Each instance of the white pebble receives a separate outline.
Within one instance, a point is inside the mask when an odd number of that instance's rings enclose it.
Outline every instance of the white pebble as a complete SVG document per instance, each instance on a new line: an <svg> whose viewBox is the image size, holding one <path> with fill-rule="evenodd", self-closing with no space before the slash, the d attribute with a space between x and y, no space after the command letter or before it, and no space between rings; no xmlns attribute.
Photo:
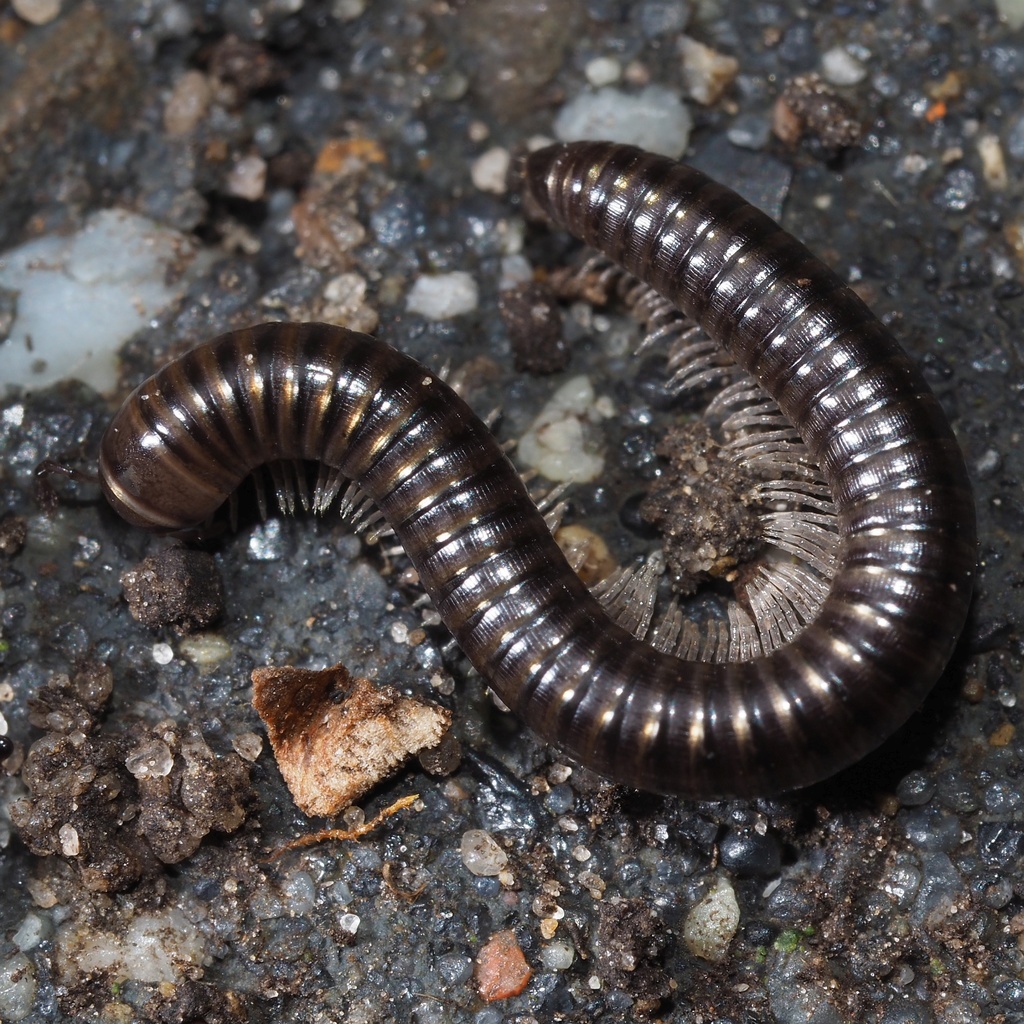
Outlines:
<svg viewBox="0 0 1024 1024"><path fill-rule="evenodd" d="M153 644L152 653L153 661L159 665L165 665L170 664L174 657L174 652L170 645L163 642Z"/></svg>
<svg viewBox="0 0 1024 1024"><path fill-rule="evenodd" d="M334 0L332 8L332 13L334 17L341 21L350 21L360 16L365 12L366 6L366 0Z"/></svg>
<svg viewBox="0 0 1024 1024"><path fill-rule="evenodd" d="M498 285L499 290L508 290L533 279L533 269L529 261L519 253L502 257L501 272Z"/></svg>
<svg viewBox="0 0 1024 1024"><path fill-rule="evenodd" d="M110 391L116 384L116 354L124 342L180 296L209 259L193 259L191 242L184 236L136 214L120 209L107 209L92 214L74 235L45 235L0 254L0 286L18 293L17 313L6 343L0 346L0 380L30 388L41 387L62 379L78 378L100 391Z"/></svg>
<svg viewBox="0 0 1024 1024"><path fill-rule="evenodd" d="M577 376L557 390L520 440L517 451L522 462L540 472L550 481L584 483L597 479L603 470L604 460L586 417L594 404L594 392L588 376Z"/></svg>
<svg viewBox="0 0 1024 1024"><path fill-rule="evenodd" d="M236 735L232 739L232 748L244 761L255 762L259 757L263 748L263 739L258 733L247 731Z"/></svg>
<svg viewBox="0 0 1024 1024"><path fill-rule="evenodd" d="M173 766L174 757L170 747L162 740L155 739L138 746L126 757L125 766L132 775L138 779L143 779L168 776Z"/></svg>
<svg viewBox="0 0 1024 1024"><path fill-rule="evenodd" d="M909 153L900 160L897 166L897 173L904 176L911 177L916 177L924 173L932 163L925 155L918 153Z"/></svg>
<svg viewBox="0 0 1024 1024"><path fill-rule="evenodd" d="M101 972L107 976L153 984L180 983L183 976L191 976L208 955L205 939L179 908L138 913L122 922L116 933L102 930L77 918L68 921L60 927L54 939L55 960L60 980L67 985L81 985L85 979Z"/></svg>
<svg viewBox="0 0 1024 1024"><path fill-rule="evenodd" d="M739 926L740 912L733 888L726 879L720 877L715 888L702 898L688 913L684 925L684 940L691 953L703 959L716 963L722 962L728 954L729 946Z"/></svg>
<svg viewBox="0 0 1024 1024"><path fill-rule="evenodd" d="M478 306L478 286L470 273L462 271L420 276L414 283L407 297L407 309L411 312L420 314L431 320L442 320L473 311Z"/></svg>
<svg viewBox="0 0 1024 1024"><path fill-rule="evenodd" d="M26 952L36 947L44 937L47 930L47 923L36 913L28 912L11 939L20 951Z"/></svg>
<svg viewBox="0 0 1024 1024"><path fill-rule="evenodd" d="M503 147L497 146L489 149L474 160L470 167L471 179L475 187L479 190L501 195L507 191L507 177L511 159L509 151Z"/></svg>
<svg viewBox="0 0 1024 1024"><path fill-rule="evenodd" d="M165 106L163 118L165 130L171 136L184 136L192 132L206 115L213 95L209 80L202 72L195 70L188 70L176 82Z"/></svg>
<svg viewBox="0 0 1024 1024"><path fill-rule="evenodd" d="M80 851L80 838L76 828L69 823L65 823L58 831L58 835L61 845L62 854L66 857L74 857L78 855Z"/></svg>
<svg viewBox="0 0 1024 1024"><path fill-rule="evenodd" d="M571 943L559 939L542 947L538 954L538 958L545 968L550 971L563 971L568 969L573 963L575 955L574 949Z"/></svg>
<svg viewBox="0 0 1024 1024"><path fill-rule="evenodd" d="M982 170L984 179L991 189L1000 191L1006 188L1008 184L1008 175L1002 147L999 137L992 133L984 133L978 137L976 145L982 161Z"/></svg>
<svg viewBox="0 0 1024 1024"><path fill-rule="evenodd" d="M1005 22L1008 28L1014 30L1024 27L1024 0L995 0L995 6L998 14Z"/></svg>
<svg viewBox="0 0 1024 1024"><path fill-rule="evenodd" d="M340 929L351 936L355 936L357 932L361 922L359 915L352 913L344 913L339 915L338 922Z"/></svg>
<svg viewBox="0 0 1024 1024"><path fill-rule="evenodd" d="M265 188L267 175L267 164L260 156L250 155L240 159L231 170L227 179L227 189L229 193L249 201L257 201L263 196Z"/></svg>
<svg viewBox="0 0 1024 1024"><path fill-rule="evenodd" d="M6 958L0 966L0 1020L13 1023L23 1020L32 1012L37 995L37 980L34 965L22 952Z"/></svg>
<svg viewBox="0 0 1024 1024"><path fill-rule="evenodd" d="M486 829L470 829L462 835L460 850L463 863L472 874L479 877L493 877L499 875L507 865L508 856Z"/></svg>
<svg viewBox="0 0 1024 1024"><path fill-rule="evenodd" d="M620 80L622 76L622 65L616 58L604 56L592 59L585 66L584 73L590 85L596 88L612 85Z"/></svg>
<svg viewBox="0 0 1024 1024"><path fill-rule="evenodd" d="M287 899L287 904L290 915L301 916L307 915L315 908L316 900L316 885L311 874L306 871L298 871L291 877L286 879L282 886L282 890Z"/></svg>
<svg viewBox="0 0 1024 1024"><path fill-rule="evenodd" d="M232 655L231 645L220 635L213 633L200 633L180 641L179 648L181 653L191 661L202 671L209 670Z"/></svg>
<svg viewBox="0 0 1024 1024"><path fill-rule="evenodd" d="M41 25L46 24L54 20L60 12L61 6L61 0L12 0L12 6L16 14L24 20L34 25Z"/></svg>
<svg viewBox="0 0 1024 1024"><path fill-rule="evenodd" d="M739 68L738 61L733 57L722 54L700 42L685 35L679 38L678 46L682 62L683 79L688 95L704 106L715 104L735 78Z"/></svg>
<svg viewBox="0 0 1024 1024"><path fill-rule="evenodd" d="M348 307L354 307L362 303L366 298L367 280L359 274L354 272L348 272L336 276L329 280L324 288L324 298L328 301L335 304Z"/></svg>
<svg viewBox="0 0 1024 1024"><path fill-rule="evenodd" d="M834 85L843 86L855 85L863 80L867 74L867 70L863 64L848 52L844 46L835 46L826 51L821 58L822 73L825 79Z"/></svg>
<svg viewBox="0 0 1024 1024"><path fill-rule="evenodd" d="M662 86L650 85L637 94L629 94L613 87L606 87L593 92L583 92L561 108L554 122L554 132L561 141L597 139L635 145L653 152L675 157L681 156L686 146L692 125L692 118L675 91Z"/></svg>

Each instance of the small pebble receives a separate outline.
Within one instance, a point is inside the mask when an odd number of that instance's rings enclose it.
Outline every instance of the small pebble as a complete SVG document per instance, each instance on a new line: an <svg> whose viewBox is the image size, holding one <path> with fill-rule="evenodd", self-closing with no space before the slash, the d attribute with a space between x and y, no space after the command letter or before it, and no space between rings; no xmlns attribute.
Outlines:
<svg viewBox="0 0 1024 1024"><path fill-rule="evenodd" d="M894 864L886 874L882 883L882 889L894 900L901 909L907 909L916 897L921 881L921 873L918 867L909 863Z"/></svg>
<svg viewBox="0 0 1024 1024"><path fill-rule="evenodd" d="M478 306L478 287L472 275L463 271L456 271L445 274L421 275L414 283L408 294L406 304L409 312L417 313L431 320L447 319L473 311Z"/></svg>
<svg viewBox="0 0 1024 1024"><path fill-rule="evenodd" d="M532 974L513 930L495 932L482 948L477 959L476 979L478 992L481 998L488 1002L505 999L519 994L524 990Z"/></svg>
<svg viewBox="0 0 1024 1024"><path fill-rule="evenodd" d="M704 106L714 106L732 83L739 70L739 62L733 57L722 54L690 37L683 35L678 39L678 47L683 65L682 70L683 80L688 96Z"/></svg>
<svg viewBox="0 0 1024 1024"><path fill-rule="evenodd" d="M439 958L437 965L438 972L444 981L451 986L460 986L466 984L472 976L473 970L473 962L471 958L461 953L449 953Z"/></svg>
<svg viewBox="0 0 1024 1024"><path fill-rule="evenodd" d="M321 314L326 321L341 324L352 330L371 334L379 324L379 317L375 309L366 302L367 280L359 274L352 271L338 275L330 279L325 286L323 292L325 304Z"/></svg>
<svg viewBox="0 0 1024 1024"><path fill-rule="evenodd" d="M35 237L0 254L0 289L17 292L17 314L4 344L0 346L0 381L37 389L62 378L77 378L106 393L116 386L116 355L123 344L181 295L208 260L197 252L192 239L126 209L110 208L93 211L76 233L56 232Z"/></svg>
<svg viewBox="0 0 1024 1024"><path fill-rule="evenodd" d="M366 12L367 0L334 0L331 9L332 15L339 20L345 22L354 20Z"/></svg>
<svg viewBox="0 0 1024 1024"><path fill-rule="evenodd" d="M475 187L482 191L503 195L507 190L507 180L511 157L507 149L499 146L487 150L473 161L470 168L471 179Z"/></svg>
<svg viewBox="0 0 1024 1024"><path fill-rule="evenodd" d="M993 821L981 823L977 831L977 841L978 851L983 861L990 866L1006 871L1014 864L1024 849L1024 827L1014 822Z"/></svg>
<svg viewBox="0 0 1024 1024"><path fill-rule="evenodd" d="M202 671L208 671L232 656L232 648L229 642L221 635L214 633L201 633L189 637L183 638L179 645L179 650L182 655L187 658Z"/></svg>
<svg viewBox="0 0 1024 1024"><path fill-rule="evenodd" d="M851 86L859 83L867 76L867 70L863 64L849 53L844 46L836 46L826 51L822 56L821 61L822 73L825 79L832 84L839 86Z"/></svg>
<svg viewBox="0 0 1024 1024"><path fill-rule="evenodd" d="M738 147L751 150L759 150L764 148L770 139L771 131L771 125L767 117L761 115L748 113L737 116L727 131L727 137L730 143Z"/></svg>
<svg viewBox="0 0 1024 1024"><path fill-rule="evenodd" d="M0 1019L12 1022L21 1021L32 1012L36 999L38 985L35 965L22 951L6 957L0 967Z"/></svg>
<svg viewBox="0 0 1024 1024"><path fill-rule="evenodd" d="M901 816L905 835L915 845L923 850L936 850L948 852L957 849L962 842L963 832L958 819L955 815L933 806L926 806L904 812Z"/></svg>
<svg viewBox="0 0 1024 1024"><path fill-rule="evenodd" d="M248 556L250 560L262 562L278 561L284 558L288 551L288 544L280 518L273 518L263 523L257 524L251 532L248 544Z"/></svg>
<svg viewBox="0 0 1024 1024"><path fill-rule="evenodd" d="M532 280L533 276L533 268L527 259L519 253L503 256L501 263L501 275L498 282L499 292L516 287Z"/></svg>
<svg viewBox="0 0 1024 1024"><path fill-rule="evenodd" d="M989 745L996 748L1005 747L1011 743L1015 734L1015 727L1012 723L1006 722L999 726L989 734L988 741Z"/></svg>
<svg viewBox="0 0 1024 1024"><path fill-rule="evenodd" d="M80 837L76 828L69 824L64 824L58 831L58 836L61 846L61 851L64 856L69 858L78 856L80 852Z"/></svg>
<svg viewBox="0 0 1024 1024"><path fill-rule="evenodd" d="M544 796L544 804L551 813L557 815L563 815L573 807L575 799L575 795L571 787L565 784L557 784Z"/></svg>
<svg viewBox="0 0 1024 1024"><path fill-rule="evenodd" d="M926 804L934 795L936 786L934 780L924 772L918 771L912 771L899 782L895 793L904 807L914 807Z"/></svg>
<svg viewBox="0 0 1024 1024"><path fill-rule="evenodd" d="M982 479L987 479L994 475L1002 467L1002 459L999 453L995 449L989 448L984 451L976 460L974 466L976 474Z"/></svg>
<svg viewBox="0 0 1024 1024"><path fill-rule="evenodd" d="M255 732L248 731L232 736L232 747L236 753L246 761L255 762L263 751L263 738Z"/></svg>
<svg viewBox="0 0 1024 1024"><path fill-rule="evenodd" d="M1009 180L1004 156L1001 143L998 135L991 133L986 133L979 136L976 144L979 155L982 161L982 169L983 177L987 185L994 190L1001 191L1007 187Z"/></svg>
<svg viewBox="0 0 1024 1024"><path fill-rule="evenodd" d="M174 757L170 748L163 740L153 739L134 749L125 760L125 765L129 772L138 779L158 778L167 776L173 767Z"/></svg>
<svg viewBox="0 0 1024 1024"><path fill-rule="evenodd" d="M61 0L12 0L12 7L15 13L24 20L34 25L44 25L54 20L61 11Z"/></svg>
<svg viewBox="0 0 1024 1024"><path fill-rule="evenodd" d="M540 949L538 957L544 967L550 971L563 971L569 969L574 961L575 955L574 947L570 942L559 940L548 943Z"/></svg>
<svg viewBox="0 0 1024 1024"><path fill-rule="evenodd" d="M684 925L684 940L688 949L696 956L713 963L720 963L726 958L730 944L739 926L740 913L734 890L726 879L720 878L716 886L688 912Z"/></svg>
<svg viewBox="0 0 1024 1024"><path fill-rule="evenodd" d="M995 9L1010 30L1016 30L1024 26L1024 0L995 0Z"/></svg>
<svg viewBox="0 0 1024 1024"><path fill-rule="evenodd" d="M719 841L719 852L722 865L738 875L746 877L771 877L779 873L781 866L781 846L773 835L762 835L753 829L747 828L734 829L729 828Z"/></svg>
<svg viewBox="0 0 1024 1024"><path fill-rule="evenodd" d="M556 137L562 141L598 139L634 145L658 153L673 157L681 156L686 147L692 125L692 118L675 91L662 86L651 85L634 95L610 86L591 92L584 92L561 108L553 125Z"/></svg>
<svg viewBox="0 0 1024 1024"><path fill-rule="evenodd" d="M158 643L153 645L152 652L152 656L155 663L159 665L166 665L171 663L174 658L174 653L172 647L166 643Z"/></svg>
<svg viewBox="0 0 1024 1024"><path fill-rule="evenodd" d="M640 29L644 35L651 39L680 32L685 28L690 16L690 6L677 0L643 0L643 2L633 4Z"/></svg>
<svg viewBox="0 0 1024 1024"><path fill-rule="evenodd" d="M504 1018L500 1011L492 1009L484 1009L477 1012L473 1018L473 1024L503 1024Z"/></svg>
<svg viewBox="0 0 1024 1024"><path fill-rule="evenodd" d="M584 68L584 73L590 85L596 88L612 85L620 80L622 76L622 65L618 59L611 57L598 57L589 61Z"/></svg>
<svg viewBox="0 0 1024 1024"><path fill-rule="evenodd" d="M196 70L188 70L176 82L164 109L164 127L169 135L178 137L190 134L198 125L206 114L212 97L212 90L208 79L203 73Z"/></svg>
<svg viewBox="0 0 1024 1024"><path fill-rule="evenodd" d="M965 210L977 200L978 194L978 185L976 175L968 168L958 167L950 170L944 177L940 187L934 197L934 201L940 208L950 212L960 212Z"/></svg>
<svg viewBox="0 0 1024 1024"><path fill-rule="evenodd" d="M491 877L499 875L508 863L507 854L487 831L480 829L470 829L463 834L460 847L463 863L472 874L479 877Z"/></svg>
<svg viewBox="0 0 1024 1024"><path fill-rule="evenodd" d="M438 744L420 751L417 756L420 765L428 774L441 777L451 774L456 771L461 763L462 753L461 743L450 729L444 735Z"/></svg>
<svg viewBox="0 0 1024 1024"><path fill-rule="evenodd" d="M267 176L267 164L260 156L250 155L240 159L229 172L227 180L227 189L230 194L246 200L255 202L263 197Z"/></svg>
<svg viewBox="0 0 1024 1024"><path fill-rule="evenodd" d="M300 870L290 877L285 878L281 886L283 894L286 898L289 914L297 916L308 914L312 911L316 903L317 886L309 872Z"/></svg>
<svg viewBox="0 0 1024 1024"><path fill-rule="evenodd" d="M1014 896L1013 883L1007 878L1001 878L994 882L985 889L983 899L986 905L993 909L1001 909L1007 905Z"/></svg>
<svg viewBox="0 0 1024 1024"><path fill-rule="evenodd" d="M35 913L29 912L22 921L12 937L12 942L22 952L26 952L36 947L46 936L50 928L49 921L44 919Z"/></svg>
<svg viewBox="0 0 1024 1024"><path fill-rule="evenodd" d="M1006 136L1006 140L1007 150L1011 157L1019 160L1024 158L1024 114L1020 114L1011 121Z"/></svg>
<svg viewBox="0 0 1024 1024"><path fill-rule="evenodd" d="M518 443L518 454L524 464L537 470L551 481L583 483L591 482L599 478L604 468L604 458L587 420L587 414L594 405L595 397L589 378L582 375L569 380L555 392Z"/></svg>

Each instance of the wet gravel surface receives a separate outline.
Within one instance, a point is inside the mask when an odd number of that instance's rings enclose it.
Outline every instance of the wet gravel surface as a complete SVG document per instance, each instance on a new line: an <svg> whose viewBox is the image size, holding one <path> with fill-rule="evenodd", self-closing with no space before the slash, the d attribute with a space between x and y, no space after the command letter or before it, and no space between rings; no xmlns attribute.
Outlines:
<svg viewBox="0 0 1024 1024"><path fill-rule="evenodd" d="M183 233L213 254L207 269L123 351L120 387L103 396L74 382L0 397L0 707L13 748L0 784L0 1021L60 1021L615 1022L620 1021L932 1024L1024 1021L1024 732L1020 732L1024 257L1021 174L1024 157L1024 40L986 4L680 3L675 0L479 0L475 3L119 0L65 5L55 20L36 28L5 6L0 16L0 238L5 247L50 231L75 232L92 210L123 206ZM652 83L683 94L682 32L737 61L731 80L708 106L690 99L689 157L758 200L857 287L923 367L960 436L976 486L982 544L975 608L956 658L922 712L867 762L812 790L766 801L691 803L625 792L561 761L494 706L420 606L400 555L362 545L333 520L250 518L208 548L223 587L224 616L197 636L136 621L122 597L120 575L169 546L120 524L87 478L46 477L57 497L42 501L33 469L47 458L90 471L104 424L124 391L170 355L224 330L269 318L335 319L376 333L434 367L450 362L479 411L502 405L501 437L518 438L558 386L583 373L606 402L589 427L605 457L601 477L572 489L573 518L600 532L621 562L645 549L633 499L656 473L655 445L672 412L656 354L632 358L637 328L626 314L577 302L563 309L569 364L547 376L516 370L513 343L524 330L498 289L567 260L575 247L525 217L492 168L531 135L548 134L563 104L602 83L632 94ZM272 853L322 823L295 811L250 703L249 672L259 664L325 667L340 660L356 673L450 708L463 753L458 769L440 780L412 766L370 794L364 818L415 792L420 799L361 840ZM480 992L475 958L509 930L532 975ZM462 311L438 320L405 305L418 279L459 273L449 281ZM13 317L17 298L0 290L0 328Z"/></svg>

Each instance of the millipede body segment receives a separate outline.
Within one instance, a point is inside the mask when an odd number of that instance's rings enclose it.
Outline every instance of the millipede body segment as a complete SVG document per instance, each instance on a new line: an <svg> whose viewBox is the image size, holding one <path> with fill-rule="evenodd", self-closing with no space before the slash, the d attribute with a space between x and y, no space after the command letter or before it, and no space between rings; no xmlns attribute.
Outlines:
<svg viewBox="0 0 1024 1024"><path fill-rule="evenodd" d="M935 396L887 330L831 271L764 214L695 169L626 146L577 142L536 151L526 162L527 186L554 222L613 259L693 318L774 399L808 445L833 493L839 529L837 566L817 615L789 642L749 661L694 663L657 650L615 623L571 570L516 472L486 427L436 375L384 344L341 328L319 324L267 324L222 336L171 363L134 391L109 427L101 448L101 477L111 504L132 523L161 531L187 530L206 522L245 478L264 463L312 460L326 467L329 494L342 478L357 483L393 527L446 625L491 688L538 735L604 776L640 789L696 796L766 794L807 785L850 765L883 741L918 707L950 658L968 610L976 550L973 501L960 449Z"/></svg>

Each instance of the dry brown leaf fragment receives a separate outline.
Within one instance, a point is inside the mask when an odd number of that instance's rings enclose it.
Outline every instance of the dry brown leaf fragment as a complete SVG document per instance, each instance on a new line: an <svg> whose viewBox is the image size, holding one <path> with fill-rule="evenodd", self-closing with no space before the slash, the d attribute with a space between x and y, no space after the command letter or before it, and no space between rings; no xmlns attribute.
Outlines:
<svg viewBox="0 0 1024 1024"><path fill-rule="evenodd" d="M352 678L343 664L322 670L308 670L289 667L262 667L252 671L254 706L264 722L280 770L298 807L310 816L332 816L356 802L375 785L389 777L415 753L438 745L452 722L448 710L405 696L391 687L378 687L366 680Z"/></svg>

